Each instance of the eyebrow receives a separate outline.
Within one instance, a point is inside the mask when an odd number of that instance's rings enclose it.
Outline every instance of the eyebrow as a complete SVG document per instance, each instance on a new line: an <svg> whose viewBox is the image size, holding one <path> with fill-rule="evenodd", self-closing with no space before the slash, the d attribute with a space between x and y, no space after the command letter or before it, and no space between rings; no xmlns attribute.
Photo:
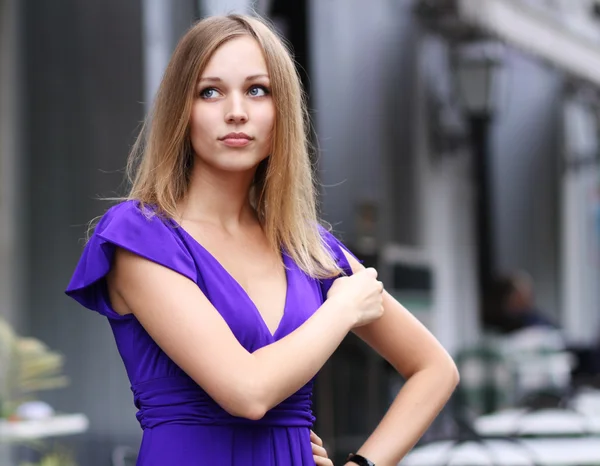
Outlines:
<svg viewBox="0 0 600 466"><path fill-rule="evenodd" d="M257 75L252 75L247 77L244 82L252 81L261 78L268 78L270 77L266 74L255 74ZM223 82L222 78L216 77L204 77L200 79L200 82Z"/></svg>

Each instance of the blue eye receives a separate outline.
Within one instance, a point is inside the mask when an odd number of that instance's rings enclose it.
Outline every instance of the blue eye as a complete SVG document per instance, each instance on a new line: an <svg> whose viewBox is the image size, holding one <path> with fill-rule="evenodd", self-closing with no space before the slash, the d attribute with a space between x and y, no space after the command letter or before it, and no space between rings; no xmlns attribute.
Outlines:
<svg viewBox="0 0 600 466"><path fill-rule="evenodd" d="M214 88L206 88L199 93L200 97L204 99L209 99L217 97L218 91Z"/></svg>
<svg viewBox="0 0 600 466"><path fill-rule="evenodd" d="M248 94L253 97L261 97L265 96L269 94L269 90L264 86L258 85L254 85L256 86L253 86L249 89Z"/></svg>

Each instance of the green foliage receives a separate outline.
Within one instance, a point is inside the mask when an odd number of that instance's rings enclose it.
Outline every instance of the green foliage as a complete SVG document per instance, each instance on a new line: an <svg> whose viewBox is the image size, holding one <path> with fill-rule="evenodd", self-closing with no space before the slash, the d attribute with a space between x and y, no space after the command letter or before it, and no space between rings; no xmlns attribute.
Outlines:
<svg viewBox="0 0 600 466"><path fill-rule="evenodd" d="M75 461L72 456L68 453L64 452L54 452L44 455L39 462L35 463L21 463L20 466L77 466Z"/></svg>
<svg viewBox="0 0 600 466"><path fill-rule="evenodd" d="M7 417L11 415L16 407L21 403L35 398L35 394L40 391L65 387L68 383L68 379L61 374L64 364L64 357L60 354L51 350L42 342L33 338L23 338L16 334L6 321L0 318L0 417Z"/></svg>

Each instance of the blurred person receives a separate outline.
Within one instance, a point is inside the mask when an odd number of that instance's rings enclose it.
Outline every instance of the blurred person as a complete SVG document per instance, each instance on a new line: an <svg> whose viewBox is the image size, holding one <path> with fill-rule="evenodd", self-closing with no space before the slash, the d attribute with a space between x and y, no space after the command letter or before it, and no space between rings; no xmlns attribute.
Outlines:
<svg viewBox="0 0 600 466"><path fill-rule="evenodd" d="M291 56L272 28L258 17L231 15L204 19L193 26L179 42L164 75L152 111L132 151L129 164L132 182L130 193L102 216L88 241L66 291L74 300L108 318L131 383L138 419L144 431L138 466L194 465L299 466L332 464L318 437L310 432L314 419L311 409L313 379L350 330L358 334L408 379L379 426L347 464L395 466L423 434L448 399L459 379L455 364L439 343L411 314L385 291L374 269L366 268L318 221L308 147L306 112L300 82Z"/></svg>
<svg viewBox="0 0 600 466"><path fill-rule="evenodd" d="M533 282L530 276L522 270L499 278L494 283L488 307L488 314L487 323L490 327L503 333L509 333L533 327L540 327L555 328L554 324L538 309L535 302Z"/></svg>

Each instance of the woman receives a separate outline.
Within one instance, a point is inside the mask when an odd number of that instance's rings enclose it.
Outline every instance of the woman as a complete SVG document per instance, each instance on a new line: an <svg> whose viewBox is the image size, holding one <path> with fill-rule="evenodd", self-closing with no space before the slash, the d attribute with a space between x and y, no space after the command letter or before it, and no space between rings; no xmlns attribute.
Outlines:
<svg viewBox="0 0 600 466"><path fill-rule="evenodd" d="M456 366L435 339L384 290L373 269L365 269L329 232L318 226L307 144L305 111L300 84L292 59L275 33L258 18L232 15L205 19L193 26L176 47L156 98L154 110L133 151L133 183L128 199L113 207L102 217L88 243L66 292L78 302L108 317L132 385L138 418L144 432L138 464L144 466L187 465L302 466L331 463L310 430L314 420L311 410L312 380L351 329L385 357L408 381L382 422L348 464L395 465L419 438L449 397L457 382Z"/></svg>

